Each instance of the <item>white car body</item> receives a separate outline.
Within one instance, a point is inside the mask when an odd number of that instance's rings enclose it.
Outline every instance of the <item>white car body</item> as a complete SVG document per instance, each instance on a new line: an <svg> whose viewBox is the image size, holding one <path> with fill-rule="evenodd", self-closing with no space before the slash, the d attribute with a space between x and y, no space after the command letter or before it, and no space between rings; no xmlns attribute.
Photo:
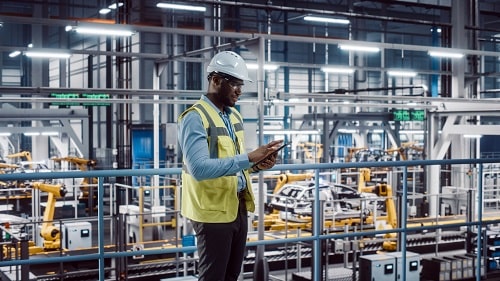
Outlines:
<svg viewBox="0 0 500 281"><path fill-rule="evenodd" d="M354 188L340 184L328 183L320 183L319 191L320 197L324 202L323 211L323 216L331 217L337 220L347 218L358 217L373 209L378 200L378 195L366 193L358 193ZM273 208L279 210L281 219L297 221L305 221L300 217L307 216L311 216L315 193L314 182L308 181L306 182L300 182L284 185L273 197L270 204ZM364 204L364 208L360 207ZM369 197L369 200L364 199Z"/></svg>

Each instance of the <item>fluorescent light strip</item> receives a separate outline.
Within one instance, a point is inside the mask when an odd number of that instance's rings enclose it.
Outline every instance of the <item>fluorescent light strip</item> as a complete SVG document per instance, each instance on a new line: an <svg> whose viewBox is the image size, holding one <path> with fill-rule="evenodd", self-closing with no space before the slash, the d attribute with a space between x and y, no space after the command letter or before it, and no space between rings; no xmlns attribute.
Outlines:
<svg viewBox="0 0 500 281"><path fill-rule="evenodd" d="M319 22L330 23L339 24L343 24L345 25L350 24L350 21L346 19L332 18L322 17L310 16L306 16L305 15L304 20L308 21Z"/></svg>
<svg viewBox="0 0 500 281"><path fill-rule="evenodd" d="M402 134L423 134L425 133L424 130L400 130L399 133Z"/></svg>
<svg viewBox="0 0 500 281"><path fill-rule="evenodd" d="M109 8L103 8L99 10L99 14L105 15L111 12L111 9Z"/></svg>
<svg viewBox="0 0 500 281"><path fill-rule="evenodd" d="M163 3L159 3L156 5L158 8L169 9L182 10L193 11L206 12L206 7L201 6L183 5L179 4Z"/></svg>
<svg viewBox="0 0 500 281"><path fill-rule="evenodd" d="M117 36L131 36L135 33L133 31L120 29L109 28L101 28L81 27L75 27L70 29L69 30L73 30L80 34L89 34L98 35ZM68 30L68 29L67 27L66 30Z"/></svg>
<svg viewBox="0 0 500 281"><path fill-rule="evenodd" d="M338 132L341 133L349 133L351 134L359 132L355 129L339 129Z"/></svg>
<svg viewBox="0 0 500 281"><path fill-rule="evenodd" d="M325 72L326 73L337 73L350 74L354 73L355 70L351 68L343 67L321 67L321 71Z"/></svg>
<svg viewBox="0 0 500 281"><path fill-rule="evenodd" d="M418 74L417 73L412 71L398 70L389 70L387 73L387 75L392 76L410 77L414 77Z"/></svg>
<svg viewBox="0 0 500 281"><path fill-rule="evenodd" d="M57 132L42 132L41 135L44 136L57 136L60 134Z"/></svg>
<svg viewBox="0 0 500 281"><path fill-rule="evenodd" d="M11 133L9 132L0 132L0 136L11 136Z"/></svg>
<svg viewBox="0 0 500 281"><path fill-rule="evenodd" d="M24 54L29 57L40 58L57 58L66 59L72 56L70 55L72 54L62 52L56 53L57 52L52 52L32 51L28 51L24 53Z"/></svg>
<svg viewBox="0 0 500 281"><path fill-rule="evenodd" d="M436 57L453 58L462 58L464 55L460 53L446 52L430 51L427 53L431 56Z"/></svg>
<svg viewBox="0 0 500 281"><path fill-rule="evenodd" d="M352 45L344 44L340 44L339 47L340 49L345 50L353 51L372 52L372 53L379 52L380 50L380 48L376 47L364 46Z"/></svg>
<svg viewBox="0 0 500 281"><path fill-rule="evenodd" d="M279 65L271 64L264 64L264 69L270 71L274 71L278 69L279 67ZM259 69L258 68L258 64L254 63L247 63L247 68L253 70Z"/></svg>
<svg viewBox="0 0 500 281"><path fill-rule="evenodd" d="M483 136L481 135L468 134L464 134L463 137L466 138L480 138Z"/></svg>
<svg viewBox="0 0 500 281"><path fill-rule="evenodd" d="M123 6L124 5L123 2L117 2L119 3L114 3L108 6L108 8L113 10Z"/></svg>
<svg viewBox="0 0 500 281"><path fill-rule="evenodd" d="M25 136L38 136L41 134L38 132L27 132L23 133Z"/></svg>
<svg viewBox="0 0 500 281"><path fill-rule="evenodd" d="M16 57L21 54L21 51L16 51L18 50L11 52L9 55L9 57L13 58Z"/></svg>

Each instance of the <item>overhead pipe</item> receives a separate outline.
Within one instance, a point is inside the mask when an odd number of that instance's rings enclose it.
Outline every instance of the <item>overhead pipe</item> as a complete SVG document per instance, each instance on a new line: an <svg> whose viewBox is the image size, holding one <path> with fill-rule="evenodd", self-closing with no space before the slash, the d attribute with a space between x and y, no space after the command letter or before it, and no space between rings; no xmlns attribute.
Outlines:
<svg viewBox="0 0 500 281"><path fill-rule="evenodd" d="M460 52L469 55L487 56L498 57L498 52L493 51L471 50L467 49L447 48L419 45L398 44L394 43L366 42L366 41L331 38L322 38L287 35L274 35L237 32L233 32L203 31L202 35L199 30L184 28L170 28L153 26L127 25L132 27L139 32L170 33L197 36L254 39L258 37L277 41L307 43L334 44L344 44L346 43L377 47L385 49L393 49L409 51L420 51L424 52L431 51L451 51ZM110 52L87 50L69 50L74 54L92 54L98 56L105 55L157 59L167 59L164 54L142 53ZM22 24L64 25L72 21L53 19L29 18L23 18ZM13 51L17 50L26 51L28 48L20 47L0 46L0 51ZM6 22L19 21L19 17L5 16L0 15L0 20ZM103 29L109 27L109 25L102 25ZM197 51L193 51L192 54Z"/></svg>
<svg viewBox="0 0 500 281"><path fill-rule="evenodd" d="M418 20L405 18L396 18L392 17L362 14L350 12L341 12L321 9L301 8L286 6L280 6L264 4L258 4L242 2L230 1L219 1L216 3L223 5L231 6L235 6L241 8L250 8L266 10L276 10L282 12L292 12L308 14L308 13L312 13L324 15L335 16L351 17L376 20L395 22L410 23L414 24L429 25L438 24L444 26L450 26L450 23L443 23L445 22L438 23L435 21ZM213 1L199 0L194 0L189 2L206 4L208 5L213 4Z"/></svg>

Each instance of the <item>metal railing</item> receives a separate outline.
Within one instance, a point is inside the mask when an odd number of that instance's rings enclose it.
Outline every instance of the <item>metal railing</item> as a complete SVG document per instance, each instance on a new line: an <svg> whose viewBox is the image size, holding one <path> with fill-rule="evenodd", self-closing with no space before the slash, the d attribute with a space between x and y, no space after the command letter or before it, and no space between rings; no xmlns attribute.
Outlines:
<svg viewBox="0 0 500 281"><path fill-rule="evenodd" d="M21 174L0 174L0 181L24 181L44 179L81 178L98 178L97 194L98 198L97 208L98 234L97 253L74 256L61 256L42 259L31 259L24 254L18 259L0 261L0 267L24 266L33 264L60 263L76 261L93 260L99 260L99 280L105 280L105 259L109 259L142 255L149 255L192 252L196 250L195 246L159 249L147 249L135 251L111 252L105 251L104 230L103 200L99 200L105 193L104 186L105 178L110 177L116 178L121 177L163 175L178 175L182 172L180 168L163 168L161 169L144 169L84 171L76 171ZM320 171L348 168L383 167L401 167L403 171L403 178L407 177L407 167L439 165L459 165L464 164L477 166L478 175L482 174L484 164L493 163L500 163L500 158L489 158L487 159L421 160L411 161L342 163L298 164L277 165L269 171L287 171L315 170L315 185L319 187ZM299 237L280 239L251 241L247 243L248 247L284 244L311 242L313 250L312 267L313 280L318 281L322 273L320 268L321 254L321 241L327 239L342 239L360 236L360 233L345 233L325 234L321 233L319 217L320 205L319 200L315 200L313 206L312 227L312 235L305 237ZM400 214L397 214L402 218L400 227L394 229L386 230L363 231L362 236L398 233L400 238L403 263L405 265L406 239L406 231L413 231L436 230L445 227L475 227L479 229L478 234L486 225L500 223L498 220L484 221L482 215L483 197L478 195L477 212L477 219L463 223L415 227L407 228L407 204L401 204ZM476 267L481 268L482 239L477 239L477 252ZM402 198L408 198L408 190L406 181L404 180L400 191ZM482 194L482 176L477 176L477 194ZM315 188L315 198L319 198L319 188ZM481 280L481 274L477 271L476 280ZM25 275L19 280L27 280ZM404 270L401 279L405 280Z"/></svg>

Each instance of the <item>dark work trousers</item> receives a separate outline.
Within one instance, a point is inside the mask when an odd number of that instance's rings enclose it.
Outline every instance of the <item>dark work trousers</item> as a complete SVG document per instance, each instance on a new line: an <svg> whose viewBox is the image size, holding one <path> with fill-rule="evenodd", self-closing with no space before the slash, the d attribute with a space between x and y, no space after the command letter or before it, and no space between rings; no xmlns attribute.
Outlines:
<svg viewBox="0 0 500 281"><path fill-rule="evenodd" d="M240 198L238 214L236 220L230 223L207 223L193 222L193 227L196 233L199 258L199 263L198 267L199 273L199 281L236 281L240 273L245 251L248 228L248 218L244 200Z"/></svg>

